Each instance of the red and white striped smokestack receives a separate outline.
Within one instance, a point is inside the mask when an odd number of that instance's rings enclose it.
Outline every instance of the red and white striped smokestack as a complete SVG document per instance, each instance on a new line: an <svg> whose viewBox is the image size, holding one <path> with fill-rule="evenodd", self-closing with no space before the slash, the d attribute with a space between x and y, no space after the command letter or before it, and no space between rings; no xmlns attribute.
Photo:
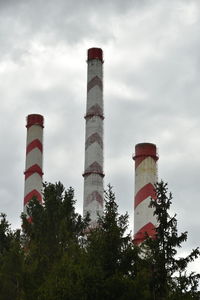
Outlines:
<svg viewBox="0 0 200 300"><path fill-rule="evenodd" d="M42 179L43 173L42 169L43 163L43 128L44 120L42 115L36 114L31 114L27 116L27 133L26 154L26 158L25 173L24 171L25 177L25 181L24 204L24 213L27 213L27 205L31 199L35 196L37 197L38 201L42 202Z"/></svg>
<svg viewBox="0 0 200 300"><path fill-rule="evenodd" d="M155 227L157 223L156 217L153 214L153 208L149 208L150 200L151 198L155 198L155 194L154 185L157 181L157 163L158 157L157 152L156 145L149 143L140 143L135 146L135 155L133 158L135 161L135 191L134 214L134 243L139 244L145 240L146 234L153 237L155 234Z"/></svg>
<svg viewBox="0 0 200 300"><path fill-rule="evenodd" d="M103 53L101 48L90 48L88 51L88 56L87 61L88 65L87 80L87 104L85 120L86 120L85 152L85 170L83 175L84 177L84 197L83 212L84 216L89 211L91 220L90 226L95 227L99 215L103 215L103 194L104 190L103 183L103 179L104 175L103 170L103 122L104 118L103 111Z"/></svg>

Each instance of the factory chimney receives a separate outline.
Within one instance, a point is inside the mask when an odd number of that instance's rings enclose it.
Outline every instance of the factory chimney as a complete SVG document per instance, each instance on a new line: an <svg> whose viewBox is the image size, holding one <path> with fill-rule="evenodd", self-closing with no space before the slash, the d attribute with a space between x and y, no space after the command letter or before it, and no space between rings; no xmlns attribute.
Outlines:
<svg viewBox="0 0 200 300"><path fill-rule="evenodd" d="M43 161L43 127L44 120L42 115L36 114L31 114L27 116L27 133L26 154L26 158L25 173L24 171L25 177L25 181L24 204L24 213L28 214L27 213L27 205L31 199L35 196L39 202L42 202L42 179L43 173L42 169Z"/></svg>
<svg viewBox="0 0 200 300"><path fill-rule="evenodd" d="M87 102L85 119L86 121L85 150L85 170L83 175L84 179L84 195L83 214L90 213L91 222L90 223L90 227L96 227L98 216L103 214L103 191L104 193L103 179L104 175L103 170L103 122L104 118L103 111L103 53L101 48L89 48L88 53L87 62L88 66L87 73Z"/></svg>
<svg viewBox="0 0 200 300"><path fill-rule="evenodd" d="M157 223L156 217L153 214L153 208L149 208L150 200L151 198L155 198L155 194L154 185L157 181L157 163L158 157L157 152L156 145L149 143L140 143L135 146L135 155L133 158L135 161L135 190L134 213L134 243L138 245L145 240L146 234L153 237L155 233L155 227Z"/></svg>

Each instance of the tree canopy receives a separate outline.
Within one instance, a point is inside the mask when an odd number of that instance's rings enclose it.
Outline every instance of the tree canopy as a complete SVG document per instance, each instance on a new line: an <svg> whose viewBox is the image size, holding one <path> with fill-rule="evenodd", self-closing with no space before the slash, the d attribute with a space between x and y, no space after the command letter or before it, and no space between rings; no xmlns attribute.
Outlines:
<svg viewBox="0 0 200 300"><path fill-rule="evenodd" d="M156 300L199 299L200 296L198 290L199 275L187 272L188 264L199 256L199 248L194 249L187 257L178 258L177 252L187 238L187 232L178 234L176 214L171 217L169 212L172 198L165 183L161 181L155 187L157 198L150 201L158 222L154 239L147 237L144 243L139 246L134 245L131 235L128 231L128 214L120 215L111 185L105 193L105 205L103 217L99 217L97 226L91 229L89 225L89 215L83 218L75 210L74 190L70 188L66 190L60 182L54 184L50 183L44 183L43 205L35 198L31 200L28 209L28 214L31 218L31 222L22 213L22 230L12 230L4 214L0 215L0 299L5 300L10 299L15 300L54 300L79 299L84 300L105 299L127 299Z"/></svg>

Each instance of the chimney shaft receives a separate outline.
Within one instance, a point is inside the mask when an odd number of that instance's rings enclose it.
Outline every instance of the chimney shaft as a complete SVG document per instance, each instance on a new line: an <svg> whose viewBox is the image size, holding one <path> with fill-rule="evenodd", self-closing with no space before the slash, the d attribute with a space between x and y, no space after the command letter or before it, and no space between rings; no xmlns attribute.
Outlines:
<svg viewBox="0 0 200 300"><path fill-rule="evenodd" d="M27 133L26 152L25 175L25 180L24 203L24 213L28 214L27 213L27 206L29 202L34 196L37 197L38 201L42 202L42 179L43 173L42 169L43 163L43 127L44 120L42 115L36 114L32 114L27 116Z"/></svg>
<svg viewBox="0 0 200 300"><path fill-rule="evenodd" d="M155 227L157 222L155 216L153 216L153 208L149 208L150 200L151 198L155 198L155 194L154 185L157 181L157 161L158 159L156 145L149 143L140 143L135 146L135 155L133 158L135 161L135 190L134 213L134 243L139 244L144 241L146 234L153 237L155 233Z"/></svg>
<svg viewBox="0 0 200 300"><path fill-rule="evenodd" d="M88 66L87 77L87 103L85 119L86 121L85 150L85 170L83 175L84 179L84 197L83 212L84 216L89 211L91 220L90 226L95 227L99 215L103 215L103 191L104 193L103 180L104 175L103 170L103 122L104 118L103 111L103 51L99 48L90 48L88 52L87 62Z"/></svg>

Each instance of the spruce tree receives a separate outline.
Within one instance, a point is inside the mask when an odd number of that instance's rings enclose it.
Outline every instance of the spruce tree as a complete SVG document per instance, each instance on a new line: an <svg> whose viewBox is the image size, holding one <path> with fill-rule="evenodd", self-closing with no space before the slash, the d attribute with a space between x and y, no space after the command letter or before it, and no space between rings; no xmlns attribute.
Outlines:
<svg viewBox="0 0 200 300"><path fill-rule="evenodd" d="M23 266L24 254L21 246L20 231L18 230L11 230L10 225L7 220L5 214L1 214L0 217L0 300L21 300L23 295Z"/></svg>
<svg viewBox="0 0 200 300"><path fill-rule="evenodd" d="M75 249L79 247L79 240L88 224L88 220L83 218L75 212L75 207L74 192L72 188L65 190L64 186L59 182L54 184L50 183L44 183L43 204L39 203L37 199L31 200L28 207L28 213L31 218L31 223L27 220L26 215L22 215L24 236L24 248L26 252L25 263L25 271L24 288L28 300L34 300L43 297L39 294L45 294L49 287L48 288L49 277L53 278L54 284L56 279L52 273L58 263L62 260L64 255L66 256L74 255ZM62 274L59 279L63 280Z"/></svg>
<svg viewBox="0 0 200 300"><path fill-rule="evenodd" d="M140 265L139 261L141 260L138 254L139 249L133 245L131 234L127 233L128 225L128 214L120 215L118 211L118 206L115 200L115 195L110 184L105 194L105 204L104 215L99 218L97 227L88 234L86 246L88 271L86 276L88 282L93 282L93 284L88 286L86 299L106 299L112 300L113 299L140 299L147 300L149 295L146 284L145 278L142 278L142 272L138 273L136 269ZM143 283L143 287L141 290L141 279Z"/></svg>
<svg viewBox="0 0 200 300"><path fill-rule="evenodd" d="M157 218L157 226L155 232L155 239L147 238L142 246L144 255L148 263L150 275L150 287L152 295L152 299L156 300L169 299L199 299L197 290L198 284L199 274L187 274L187 270L188 264L196 259L200 255L199 248L194 249L187 257L177 257L178 251L182 246L182 243L187 240L187 232L185 232L178 234L176 213L174 216L170 216L169 212L172 201L172 194L168 192L168 188L167 183L162 182L155 184L156 199L152 199L150 205L154 210L154 214Z"/></svg>

